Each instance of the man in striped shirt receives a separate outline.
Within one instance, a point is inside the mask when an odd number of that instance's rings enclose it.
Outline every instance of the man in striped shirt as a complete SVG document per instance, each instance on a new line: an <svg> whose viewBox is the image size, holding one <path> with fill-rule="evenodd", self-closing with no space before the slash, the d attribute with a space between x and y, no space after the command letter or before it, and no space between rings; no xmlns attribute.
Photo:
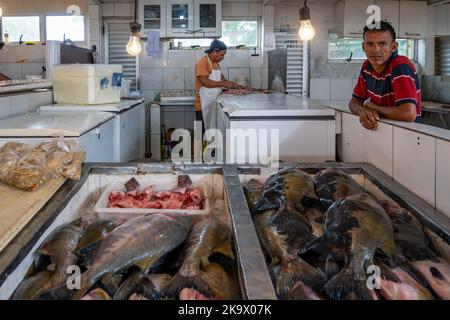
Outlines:
<svg viewBox="0 0 450 320"><path fill-rule="evenodd" d="M354 89L353 96L349 104L350 110L360 117L360 123L367 129L376 130L380 117L393 120L404 121L421 121L421 94L418 76L414 64L406 57L397 54L398 45L394 28L387 22L381 21L379 29L370 29L366 26L364 30L362 47L368 58L363 64L357 84Z"/></svg>

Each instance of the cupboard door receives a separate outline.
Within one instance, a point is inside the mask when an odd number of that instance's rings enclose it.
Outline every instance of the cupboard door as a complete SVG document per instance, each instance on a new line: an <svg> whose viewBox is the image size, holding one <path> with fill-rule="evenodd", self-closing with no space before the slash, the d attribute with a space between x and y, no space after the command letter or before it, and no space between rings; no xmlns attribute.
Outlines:
<svg viewBox="0 0 450 320"><path fill-rule="evenodd" d="M221 24L222 10L221 1L215 0L195 0L194 17L194 31L196 37L221 36Z"/></svg>
<svg viewBox="0 0 450 320"><path fill-rule="evenodd" d="M394 127L394 162L393 175L394 179L413 192L434 207L435 205L435 190L436 164L435 160L436 154L436 138L402 128Z"/></svg>
<svg viewBox="0 0 450 320"><path fill-rule="evenodd" d="M450 164L450 141L440 140L442 139L436 139L436 208L445 214L450 218Z"/></svg>
<svg viewBox="0 0 450 320"><path fill-rule="evenodd" d="M356 37L361 38L363 35L363 30L367 22L369 16L367 13L367 8L371 5L373 5L373 0L344 0L342 4L337 3L337 15L338 13L337 21L339 21L338 25L343 29L338 33L342 33L344 37Z"/></svg>
<svg viewBox="0 0 450 320"><path fill-rule="evenodd" d="M448 13L447 6L450 7L450 5L440 5L434 7L435 12L434 31L434 35L439 36L447 35L448 33L448 26L449 28L448 19Z"/></svg>
<svg viewBox="0 0 450 320"><path fill-rule="evenodd" d="M392 177L393 173L393 127L394 126L380 122L379 121L377 130L373 130L363 129L364 143L364 162L370 163L391 177Z"/></svg>
<svg viewBox="0 0 450 320"><path fill-rule="evenodd" d="M385 19L391 23L397 33L399 29L399 21L400 1L380 0L374 0L374 4L379 6L381 10L381 19Z"/></svg>
<svg viewBox="0 0 450 320"><path fill-rule="evenodd" d="M426 1L400 1L400 22L398 36L400 38L426 38L427 16L427 5Z"/></svg>
<svg viewBox="0 0 450 320"><path fill-rule="evenodd" d="M194 19L193 0L167 0L167 33L168 37L192 37L194 29Z"/></svg>
<svg viewBox="0 0 450 320"><path fill-rule="evenodd" d="M340 147L339 146L341 160L345 162L363 162L363 128L359 122L359 117L345 113L342 113L342 131Z"/></svg>
<svg viewBox="0 0 450 320"><path fill-rule="evenodd" d="M161 0L141 0L139 7L139 13L140 21L144 35L142 36L146 37L149 31L160 31L160 37L166 37L166 5L165 1Z"/></svg>

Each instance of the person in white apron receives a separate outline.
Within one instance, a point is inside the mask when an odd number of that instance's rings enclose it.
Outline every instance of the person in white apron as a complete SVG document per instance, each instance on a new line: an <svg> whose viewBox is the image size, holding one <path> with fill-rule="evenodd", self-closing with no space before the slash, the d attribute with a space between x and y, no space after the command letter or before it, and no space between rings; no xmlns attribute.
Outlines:
<svg viewBox="0 0 450 320"><path fill-rule="evenodd" d="M198 94L196 98L195 109L198 115L200 108L205 130L217 128L217 106L216 101L223 88L237 88L241 86L231 81L227 81L224 77L220 68L219 62L223 60L227 50L226 44L219 40L214 40L211 44L209 49L205 50L206 56L199 60L196 65L196 87Z"/></svg>

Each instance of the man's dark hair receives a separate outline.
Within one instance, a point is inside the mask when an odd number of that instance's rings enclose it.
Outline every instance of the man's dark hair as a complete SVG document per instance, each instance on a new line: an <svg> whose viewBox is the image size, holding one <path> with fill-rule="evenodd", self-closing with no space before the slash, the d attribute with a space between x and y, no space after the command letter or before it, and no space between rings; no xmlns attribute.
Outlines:
<svg viewBox="0 0 450 320"><path fill-rule="evenodd" d="M366 32L373 31L385 31L390 32L393 38L393 41L396 41L396 33L393 27L389 22L385 21L380 21L380 28L375 28L371 29L366 25L363 30L363 39L364 37ZM375 22L376 21L372 22L375 23Z"/></svg>

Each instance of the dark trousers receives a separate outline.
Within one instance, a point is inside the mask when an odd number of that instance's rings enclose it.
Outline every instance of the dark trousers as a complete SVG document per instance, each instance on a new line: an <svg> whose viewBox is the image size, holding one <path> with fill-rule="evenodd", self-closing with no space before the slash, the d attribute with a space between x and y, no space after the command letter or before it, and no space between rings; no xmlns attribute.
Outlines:
<svg viewBox="0 0 450 320"><path fill-rule="evenodd" d="M201 121L202 123L202 138L205 132L205 127L203 119L202 112L200 111L195 111L195 115L196 121Z"/></svg>

